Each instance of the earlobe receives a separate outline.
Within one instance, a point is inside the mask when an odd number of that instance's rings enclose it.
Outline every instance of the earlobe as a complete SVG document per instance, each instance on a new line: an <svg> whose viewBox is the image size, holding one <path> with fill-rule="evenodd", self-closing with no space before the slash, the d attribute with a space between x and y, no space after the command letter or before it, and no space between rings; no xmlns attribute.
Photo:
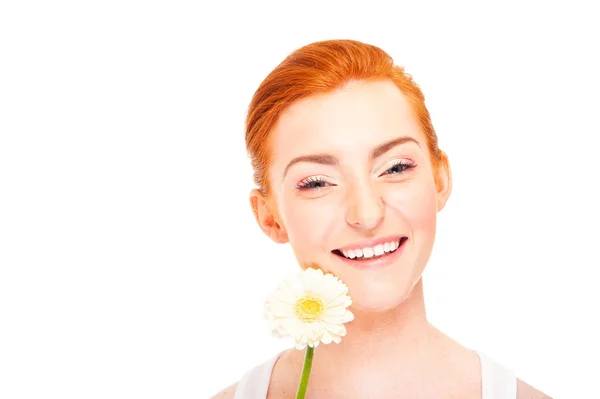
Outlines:
<svg viewBox="0 0 600 399"><path fill-rule="evenodd" d="M288 242L287 234L283 225L278 221L278 217L271 207L267 198L257 189L253 189L250 194L250 203L255 219L262 231L276 243L284 243Z"/></svg>
<svg viewBox="0 0 600 399"><path fill-rule="evenodd" d="M441 151L441 157L439 165L437 172L436 184L437 192L437 206L438 212L442 210L445 206L452 191L452 177L451 170L447 154Z"/></svg>

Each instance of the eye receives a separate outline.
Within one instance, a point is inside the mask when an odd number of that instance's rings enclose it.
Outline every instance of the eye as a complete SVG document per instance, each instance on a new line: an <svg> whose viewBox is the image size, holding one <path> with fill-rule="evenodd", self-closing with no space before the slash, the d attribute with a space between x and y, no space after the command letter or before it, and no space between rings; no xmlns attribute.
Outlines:
<svg viewBox="0 0 600 399"><path fill-rule="evenodd" d="M297 189L302 190L316 190L324 188L330 185L334 185L327 182L323 177L318 176L314 177L310 177L303 180L296 186Z"/></svg>
<svg viewBox="0 0 600 399"><path fill-rule="evenodd" d="M388 169L382 174L387 175L399 175L404 173L408 170L412 169L417 166L416 165L415 163L409 160L404 159L396 161L395 162L389 169Z"/></svg>

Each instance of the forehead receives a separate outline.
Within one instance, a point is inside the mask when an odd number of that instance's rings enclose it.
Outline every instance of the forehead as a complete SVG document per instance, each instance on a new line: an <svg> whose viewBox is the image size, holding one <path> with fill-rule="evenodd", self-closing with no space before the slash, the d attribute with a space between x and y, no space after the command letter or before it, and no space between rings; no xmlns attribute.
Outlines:
<svg viewBox="0 0 600 399"><path fill-rule="evenodd" d="M281 115L273 130L272 142L274 162L307 153L341 151L345 149L356 151L362 149L366 151L383 142L402 136L411 136L424 144L424 138L412 107L404 95L390 80L368 82L353 82L338 91L311 96L298 101L287 108Z"/></svg>

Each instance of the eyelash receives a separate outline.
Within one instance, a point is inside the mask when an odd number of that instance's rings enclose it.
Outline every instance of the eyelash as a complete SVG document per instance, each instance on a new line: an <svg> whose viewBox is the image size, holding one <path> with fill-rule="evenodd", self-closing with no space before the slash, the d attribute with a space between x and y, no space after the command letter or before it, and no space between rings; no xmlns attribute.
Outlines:
<svg viewBox="0 0 600 399"><path fill-rule="evenodd" d="M300 182L296 187L296 189L301 190L317 190L325 187L311 187L311 184L315 183L319 184L328 182L323 178L318 176L316 177L309 177ZM400 172L393 174L402 174L409 170L414 168L417 166L414 162L407 160L402 159L395 162L391 167L386 170L386 173L397 167L402 166L404 169Z"/></svg>
<svg viewBox="0 0 600 399"><path fill-rule="evenodd" d="M386 172L389 172L390 170L399 166L403 166L405 170L403 170L397 174L402 174L407 171L416 167L418 165L412 161L403 159L395 162L393 166L386 170Z"/></svg>

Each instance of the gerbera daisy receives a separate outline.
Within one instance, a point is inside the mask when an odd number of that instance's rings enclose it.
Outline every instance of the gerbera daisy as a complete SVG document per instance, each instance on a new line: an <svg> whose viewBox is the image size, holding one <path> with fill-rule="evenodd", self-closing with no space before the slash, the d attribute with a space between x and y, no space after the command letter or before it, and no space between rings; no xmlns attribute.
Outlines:
<svg viewBox="0 0 600 399"><path fill-rule="evenodd" d="M300 350L308 346L312 348L317 347L320 342L327 344L332 342L341 343L341 338L347 334L344 323L354 320L354 314L346 308L353 302L347 294L349 288L340 280L331 274L324 274L321 269L308 268L287 279L280 284L273 293L269 295L265 303L265 316L269 321L272 334L277 338L292 337L295 342L295 347Z"/></svg>

